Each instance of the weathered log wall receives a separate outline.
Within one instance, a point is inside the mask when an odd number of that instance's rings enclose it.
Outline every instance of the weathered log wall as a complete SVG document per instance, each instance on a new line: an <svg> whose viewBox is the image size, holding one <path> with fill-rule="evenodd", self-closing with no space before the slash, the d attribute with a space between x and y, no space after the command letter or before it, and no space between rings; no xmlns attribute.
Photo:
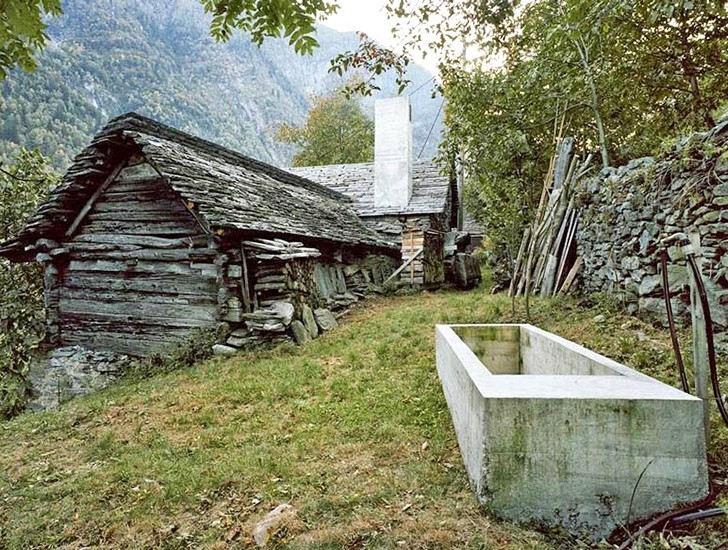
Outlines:
<svg viewBox="0 0 728 550"><path fill-rule="evenodd" d="M212 231L197 214L194 204L185 202L143 157L136 157L114 170L72 222L65 240L35 243L41 252L37 258L46 265L46 300L49 342L55 346L76 346L144 357L156 353L166 353L189 338L198 329L218 329L225 322L237 346L260 342L277 343L292 340L291 321L305 318L305 312L325 308L332 310L344 309L380 286L396 267L396 259L363 246L347 246L326 241L313 245L278 239L265 239L255 234L232 231Z"/></svg>
<svg viewBox="0 0 728 550"><path fill-rule="evenodd" d="M74 345L142 356L160 352L187 339L195 329L215 327L219 320L218 290L221 277L218 252L212 238L208 236L179 196L163 181L149 164L142 162L125 167L91 205L85 218L79 221L78 229L57 251L62 251L47 269L47 299L49 321L57 319L58 345ZM53 268L58 270L57 280L53 282Z"/></svg>

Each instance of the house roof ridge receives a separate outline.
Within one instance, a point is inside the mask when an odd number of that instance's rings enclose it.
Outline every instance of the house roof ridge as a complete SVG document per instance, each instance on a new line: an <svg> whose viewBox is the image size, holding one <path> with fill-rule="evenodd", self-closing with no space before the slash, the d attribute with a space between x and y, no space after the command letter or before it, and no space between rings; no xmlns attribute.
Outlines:
<svg viewBox="0 0 728 550"><path fill-rule="evenodd" d="M351 199L345 195L316 182L286 170L258 160L219 144L173 127L135 112L131 111L113 118L97 133L96 137L118 131L134 131L175 142L213 156L235 165L271 176L278 180L291 185L299 186L337 200L350 203Z"/></svg>

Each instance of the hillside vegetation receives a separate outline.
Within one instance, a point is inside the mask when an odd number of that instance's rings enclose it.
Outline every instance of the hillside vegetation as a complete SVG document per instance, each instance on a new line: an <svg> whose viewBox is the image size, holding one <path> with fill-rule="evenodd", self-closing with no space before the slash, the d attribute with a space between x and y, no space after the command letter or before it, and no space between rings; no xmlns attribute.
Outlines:
<svg viewBox="0 0 728 550"><path fill-rule="evenodd" d="M484 514L471 493L434 366L434 323L524 320L523 303L512 314L509 300L480 290L466 293L442 292L373 300L347 316L341 327L302 348L288 347L209 361L148 380L128 379L99 394L71 402L58 412L24 415L0 427L0 548L86 547L127 548L247 547L254 524L280 503L288 502L298 510L297 519L276 535L276 541L291 548L576 548L580 544L559 534L544 535L495 520ZM607 302L578 303L564 300L531 303L532 322L676 385L668 333L616 312ZM728 541L726 520L707 521L675 543L675 548L715 548ZM728 456L728 431L715 427L710 460L724 465ZM646 548L664 548L658 536ZM725 471L716 470L715 479L725 478Z"/></svg>
<svg viewBox="0 0 728 550"><path fill-rule="evenodd" d="M29 74L17 69L0 82L0 159L12 157L20 146L39 149L62 169L109 118L132 110L267 162L289 166L293 148L276 140L276 130L281 123L300 124L305 118L312 95L326 93L343 81L328 72L329 60L342 51L355 47L358 42L353 33L341 33L320 26L317 37L321 45L312 56L299 56L282 40L268 40L261 49L241 34L220 45L209 36L209 19L198 0L67 0L63 2L64 16L49 21L50 45L39 55L37 71ZM416 151L422 146L439 108L440 100L431 99L426 87L412 98ZM408 75L416 86L433 77L423 67L411 66ZM382 94L394 91L394 77L383 77ZM431 157L436 151L439 139L431 138L424 154ZM374 116L370 102L366 103L368 114Z"/></svg>

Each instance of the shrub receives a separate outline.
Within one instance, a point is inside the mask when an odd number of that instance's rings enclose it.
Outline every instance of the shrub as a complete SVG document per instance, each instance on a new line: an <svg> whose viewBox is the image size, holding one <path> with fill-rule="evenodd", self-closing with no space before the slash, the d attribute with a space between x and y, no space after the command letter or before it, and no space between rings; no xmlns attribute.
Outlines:
<svg viewBox="0 0 728 550"><path fill-rule="evenodd" d="M42 269L36 264L11 264L3 259L0 263L0 288L4 289L0 297L0 418L8 418L22 411L30 394L30 386L26 377L33 354L44 335L44 317ZM41 201L46 197L50 187L58 181L58 177L49 166L48 161L38 152L21 149L11 165L0 164L0 194L4 198L0 205L0 243L16 234Z"/></svg>

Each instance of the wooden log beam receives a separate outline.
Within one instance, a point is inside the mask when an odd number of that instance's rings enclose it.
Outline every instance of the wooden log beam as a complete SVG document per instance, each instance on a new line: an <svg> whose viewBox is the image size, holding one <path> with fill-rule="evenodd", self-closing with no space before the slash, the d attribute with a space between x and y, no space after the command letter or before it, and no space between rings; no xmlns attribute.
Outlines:
<svg viewBox="0 0 728 550"><path fill-rule="evenodd" d="M382 284L385 285L392 280L398 276L405 269L417 258L424 252L424 249L421 249L406 261L386 279Z"/></svg>
<svg viewBox="0 0 728 550"><path fill-rule="evenodd" d="M84 205L74 220L65 233L65 237L70 237L74 234L91 210L94 204L109 186L116 178L126 165L126 162L122 162L117 165L90 197Z"/></svg>

